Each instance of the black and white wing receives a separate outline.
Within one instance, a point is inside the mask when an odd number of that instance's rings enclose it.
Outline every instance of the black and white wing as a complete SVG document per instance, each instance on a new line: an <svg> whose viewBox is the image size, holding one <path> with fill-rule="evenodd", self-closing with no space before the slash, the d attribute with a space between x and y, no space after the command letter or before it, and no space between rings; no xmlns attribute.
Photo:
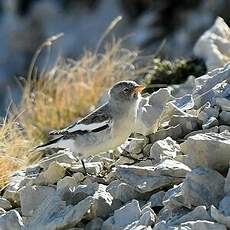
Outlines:
<svg viewBox="0 0 230 230"><path fill-rule="evenodd" d="M105 104L87 116L77 122L76 122L64 129L50 132L50 135L56 135L60 136L44 144L42 144L34 148L38 151L41 151L50 148L66 148L66 147L70 148L71 144L71 143L67 142L71 139L75 139L78 135L83 135L91 132L98 133L106 129L108 129L112 128L112 118L110 110L108 104Z"/></svg>
<svg viewBox="0 0 230 230"><path fill-rule="evenodd" d="M61 130L55 130L49 133L51 135L62 135L65 137L79 134L83 134L89 132L99 132L105 129L110 127L112 123L112 118L108 103L106 104L96 109L96 110L77 122L76 122L72 124L66 128Z"/></svg>

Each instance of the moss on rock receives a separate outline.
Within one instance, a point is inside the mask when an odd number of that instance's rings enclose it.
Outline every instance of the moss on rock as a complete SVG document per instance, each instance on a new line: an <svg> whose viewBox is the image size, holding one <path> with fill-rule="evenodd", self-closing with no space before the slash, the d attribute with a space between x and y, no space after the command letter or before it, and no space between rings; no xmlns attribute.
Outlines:
<svg viewBox="0 0 230 230"><path fill-rule="evenodd" d="M196 58L192 59L181 59L177 60L174 62L172 62L168 60L162 60L159 58L154 58L153 61L152 67L148 73L144 76L144 78L143 82L146 87L146 92L151 93L162 87L167 87L168 85L179 84L185 82L190 75L197 77L201 76L206 73L207 70L204 61L201 59Z"/></svg>

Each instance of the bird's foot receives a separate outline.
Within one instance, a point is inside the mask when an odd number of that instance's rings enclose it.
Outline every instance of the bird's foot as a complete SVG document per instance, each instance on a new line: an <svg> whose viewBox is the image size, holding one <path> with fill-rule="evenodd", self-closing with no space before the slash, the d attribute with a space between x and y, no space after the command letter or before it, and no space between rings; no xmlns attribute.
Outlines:
<svg viewBox="0 0 230 230"><path fill-rule="evenodd" d="M84 161L85 160L81 160L81 161L83 168L83 175L86 176L91 176L89 177L96 176L88 172L87 171Z"/></svg>
<svg viewBox="0 0 230 230"><path fill-rule="evenodd" d="M83 172L84 176L90 175L87 173L87 170L85 166L84 160L81 160L81 161L83 168Z"/></svg>

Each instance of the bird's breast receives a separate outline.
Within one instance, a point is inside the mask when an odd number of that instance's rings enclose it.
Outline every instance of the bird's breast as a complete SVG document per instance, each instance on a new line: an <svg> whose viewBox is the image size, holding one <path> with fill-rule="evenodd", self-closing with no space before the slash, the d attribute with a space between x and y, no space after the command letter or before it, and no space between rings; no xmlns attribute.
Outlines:
<svg viewBox="0 0 230 230"><path fill-rule="evenodd" d="M130 135L133 131L135 126L136 115L133 111L132 113L126 114L119 119L115 120L113 125L112 134L113 137L118 143L119 141L118 145L122 144Z"/></svg>

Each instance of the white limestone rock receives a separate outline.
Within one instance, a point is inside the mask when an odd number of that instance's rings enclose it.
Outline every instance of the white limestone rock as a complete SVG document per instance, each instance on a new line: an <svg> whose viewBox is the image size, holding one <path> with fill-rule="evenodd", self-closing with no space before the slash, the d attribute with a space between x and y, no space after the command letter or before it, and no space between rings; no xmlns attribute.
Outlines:
<svg viewBox="0 0 230 230"><path fill-rule="evenodd" d="M227 176L225 180L224 192L226 195L230 195L230 166L228 172Z"/></svg>
<svg viewBox="0 0 230 230"><path fill-rule="evenodd" d="M72 153L72 152L67 149L63 150L60 150L56 153L55 153L50 156L45 157L40 160L39 163L40 167L44 168L42 169L47 169L52 162L56 162L70 164L70 165L75 164L78 160Z"/></svg>
<svg viewBox="0 0 230 230"><path fill-rule="evenodd" d="M132 201L119 209L114 211L114 215L109 218L104 222L102 226L102 230L123 230L129 225L136 221L138 221L141 215L141 210L139 204L137 200L132 200Z"/></svg>
<svg viewBox="0 0 230 230"><path fill-rule="evenodd" d="M85 184L79 185L72 190L69 190L72 192L69 194L64 194L65 197L69 196L68 197L68 199L71 199L70 203L72 204L76 204L83 200L89 196L93 196L99 187L99 184L97 183L92 183L87 185ZM103 186L102 184L101 186Z"/></svg>
<svg viewBox="0 0 230 230"><path fill-rule="evenodd" d="M178 210L170 211L171 214L174 213L174 216L172 216L167 219L161 220L155 225L154 229L160 230L163 229L167 230L190 229L195 229L199 230L204 228L205 229L226 229L224 225L218 224L215 223L213 218L211 217L210 213L205 206L199 206L190 212L185 212L185 214L180 215L175 215L178 211L182 213L179 208Z"/></svg>
<svg viewBox="0 0 230 230"><path fill-rule="evenodd" d="M106 191L110 193L114 199L120 200L121 202L125 203L133 199L136 199L141 195L136 191L129 185L119 180L114 180L107 186Z"/></svg>
<svg viewBox="0 0 230 230"><path fill-rule="evenodd" d="M19 213L15 210L11 210L5 213L0 215L0 229L3 230L23 230L24 225L22 219L22 218Z"/></svg>
<svg viewBox="0 0 230 230"><path fill-rule="evenodd" d="M172 212L179 209L184 207L191 208L204 205L209 208L213 204L218 205L220 201L224 195L224 177L216 171L209 169L201 168L197 168L188 173L183 183L167 191L163 199L163 204L166 208ZM204 220L210 220L209 218ZM205 208L200 208L203 209ZM184 222L186 221L181 221Z"/></svg>
<svg viewBox="0 0 230 230"><path fill-rule="evenodd" d="M78 181L73 177L69 176L65 176L64 178L60 179L57 183L57 191L61 192L65 192L67 190L72 190L78 185Z"/></svg>
<svg viewBox="0 0 230 230"><path fill-rule="evenodd" d="M173 210L166 208L168 207L163 207L158 214L157 222L155 226L153 227L157 227L161 226L166 227L166 228L170 226L170 223L174 221L179 219L185 215L189 213L189 210L185 208L180 208Z"/></svg>
<svg viewBox="0 0 230 230"><path fill-rule="evenodd" d="M210 118L211 117L213 117L218 118L219 112L219 110L216 106L215 108L211 106L210 102L207 102L199 111L198 118L201 122L202 120L202 123L206 123Z"/></svg>
<svg viewBox="0 0 230 230"><path fill-rule="evenodd" d="M7 211L8 210L12 208L12 206L10 202L6 199L2 197L0 197L0 208L2 208Z"/></svg>
<svg viewBox="0 0 230 230"><path fill-rule="evenodd" d="M9 183L3 195L3 197L10 201L12 204L16 204L18 207L20 203L20 197L19 192L20 188L21 188L26 184L25 181L25 173L23 172L18 172L20 171L16 172L9 178Z"/></svg>
<svg viewBox="0 0 230 230"><path fill-rule="evenodd" d="M218 222L222 224L226 225L227 228L230 228L230 196L225 196L221 201L219 205L219 209L217 210L218 209L214 206L211 206L211 214L214 219Z"/></svg>
<svg viewBox="0 0 230 230"><path fill-rule="evenodd" d="M228 125L229 127L230 123L230 112L224 111L223 110L220 114L220 123L226 125Z"/></svg>
<svg viewBox="0 0 230 230"><path fill-rule="evenodd" d="M228 26L221 17L218 17L215 22L213 26L202 35L197 42L194 47L194 53L195 55L204 59L206 63L206 65L209 71L222 66L230 61L230 29Z"/></svg>
<svg viewBox="0 0 230 230"><path fill-rule="evenodd" d="M161 221L156 224L156 229L162 229L159 227L162 227L166 229L172 229L181 227L187 222L191 222L191 221L195 222L206 221L213 221L213 220L209 214L205 206L199 206L190 212L187 212L186 214L175 218L175 217L170 218L166 221ZM182 229L184 228L180 228ZM188 229L190 229L189 227Z"/></svg>
<svg viewBox="0 0 230 230"><path fill-rule="evenodd" d="M84 230L101 230L102 225L104 221L103 220L103 219L97 217L93 219L85 226Z"/></svg>
<svg viewBox="0 0 230 230"><path fill-rule="evenodd" d="M149 166L153 166L157 163L155 161L151 159L143 158L142 160L133 164L133 165L143 167Z"/></svg>
<svg viewBox="0 0 230 230"><path fill-rule="evenodd" d="M190 114L188 114L182 115L173 115L169 123L170 126L174 126L181 125L182 129L182 132L184 136L188 133L195 130L199 129L200 125L200 123L199 119L195 116L189 115Z"/></svg>
<svg viewBox="0 0 230 230"><path fill-rule="evenodd" d="M220 202L219 205L219 211L226 216L229 216L230 218L230 195L225 196Z"/></svg>
<svg viewBox="0 0 230 230"><path fill-rule="evenodd" d="M95 175L97 175L102 171L103 167L103 163L101 162L86 162L85 165L87 173ZM71 167L71 171L75 172L79 172L84 173L84 170L82 164L78 164L76 165L75 165Z"/></svg>
<svg viewBox="0 0 230 230"><path fill-rule="evenodd" d="M127 225L128 225L137 220L138 220L141 214L141 210L139 206L139 204L137 200L133 200L133 201L129 203L117 210L115 210L114 215L105 221L102 226L102 230L124 229ZM125 219L124 217L125 215Z"/></svg>
<svg viewBox="0 0 230 230"><path fill-rule="evenodd" d="M230 126L226 125L220 125L219 127L219 131L220 133L228 131L230 132Z"/></svg>
<svg viewBox="0 0 230 230"><path fill-rule="evenodd" d="M162 128L158 130L158 131L154 133L149 135L150 141L151 143L155 143L156 141L164 139L168 137L168 136L172 138L173 140L177 140L177 139L182 137L191 132L191 130L189 130L189 132L184 133L184 128L182 124L179 124L175 126L171 126L166 128Z"/></svg>
<svg viewBox="0 0 230 230"><path fill-rule="evenodd" d="M178 107L184 111L192 108L194 103L192 98L191 95L195 85L195 77L191 75L190 75L184 83L173 85L168 86L168 87L171 91L172 96L174 96L175 97L177 102L176 105Z"/></svg>
<svg viewBox="0 0 230 230"><path fill-rule="evenodd" d="M144 193L149 192L162 187L174 184L179 184L186 175L190 170L187 166L177 161L167 159L155 166L149 167L127 166L123 165L117 167L116 174L117 178L133 187L137 192Z"/></svg>
<svg viewBox="0 0 230 230"><path fill-rule="evenodd" d="M171 100L172 98L168 89L161 88L163 89L160 89L156 92L152 93L149 97L145 98L144 98L140 101L137 113L137 121L135 125L135 131L136 133L140 133L144 135L146 135L154 132L159 128L161 117L165 111L167 102Z"/></svg>
<svg viewBox="0 0 230 230"><path fill-rule="evenodd" d="M206 207L204 206L199 206L195 208L195 209L179 218L180 219L174 220L169 224L176 225L186 222L191 221L203 220L210 221L214 221L208 212Z"/></svg>
<svg viewBox="0 0 230 230"><path fill-rule="evenodd" d="M197 134L193 136L188 137L188 139L180 145L182 153L186 154L182 160L182 162L189 166L191 168L202 167L206 167L220 171L228 170L228 163L230 160L230 150L229 152L230 144L230 133L226 132L221 133L209 133Z"/></svg>
<svg viewBox="0 0 230 230"><path fill-rule="evenodd" d="M225 81L229 79L230 67L230 63L226 65L222 68L220 68L216 69L209 73L198 78L196 78L196 85L194 90L192 94L194 101L194 108L198 109L205 105L208 101L211 105L211 106L215 106L216 104L216 98L229 98L230 94L230 87L229 83L225 82Z"/></svg>
<svg viewBox="0 0 230 230"><path fill-rule="evenodd" d="M225 111L230 112L230 100L229 100L225 98L217 97L216 100L216 105L220 107L221 109L221 110Z"/></svg>
<svg viewBox="0 0 230 230"><path fill-rule="evenodd" d="M36 165L31 165L27 166L27 169L26 167L25 172L26 176L35 176L40 173L41 169L42 169L39 164L34 164Z"/></svg>
<svg viewBox="0 0 230 230"><path fill-rule="evenodd" d="M90 210L88 217L89 218L91 219L96 217L107 218L110 213L115 209L120 207L121 206L121 202L117 200L114 199L110 193L106 191L107 186L102 184L92 183L93 184L83 185L79 185L75 188L74 189L67 192L62 195L63 199L69 204L75 205L87 198L92 196L92 200Z"/></svg>
<svg viewBox="0 0 230 230"><path fill-rule="evenodd" d="M64 166L57 162L51 162L47 169L39 174L39 176L35 179L34 180L34 184L39 185L48 185L57 183L59 180L65 176L65 170Z"/></svg>
<svg viewBox="0 0 230 230"><path fill-rule="evenodd" d="M109 192L106 191L106 186L101 184L100 183L96 192L95 192L93 196L93 200L90 211L91 212L91 216L95 218L96 217L107 218L113 210L118 208L122 205L120 204L122 203L114 201L113 197L112 196Z"/></svg>
<svg viewBox="0 0 230 230"><path fill-rule="evenodd" d="M185 113L182 115L174 115L172 114L168 123L169 127L160 128L157 132L154 133L149 135L150 141L151 143L155 143L156 141L164 139L168 137L170 137L174 140L178 140L178 139L182 138L193 131L198 130L200 127L200 123L201 123L197 117Z"/></svg>
<svg viewBox="0 0 230 230"><path fill-rule="evenodd" d="M141 215L139 220L135 221L127 226L125 229L126 230L131 230L144 229L142 230L150 228L151 229L152 225L153 227L156 220L156 214L151 210L145 210L147 211L142 210Z"/></svg>
<svg viewBox="0 0 230 230"><path fill-rule="evenodd" d="M157 141L153 144L150 150L150 158L156 160L154 161L159 162L164 159L169 158L175 158L180 152L180 146L170 137L165 138L167 139Z"/></svg>
<svg viewBox="0 0 230 230"><path fill-rule="evenodd" d="M121 146L124 150L132 155L133 154L138 154L142 152L143 148L147 145L149 141L147 137L143 135L139 134L135 134L134 139L132 139L129 141L127 141Z"/></svg>
<svg viewBox="0 0 230 230"><path fill-rule="evenodd" d="M99 155L96 155L94 156L90 159L90 162L100 162L102 163L104 168L109 169L112 167L110 166L114 164L114 160L110 158Z"/></svg>
<svg viewBox="0 0 230 230"><path fill-rule="evenodd" d="M0 215L5 214L7 212L2 208L0 208Z"/></svg>
<svg viewBox="0 0 230 230"><path fill-rule="evenodd" d="M124 156L120 156L119 158L115 163L115 165L116 167L120 165L124 165L125 164L130 165L135 163L135 160L134 159L130 159L130 158Z"/></svg>
<svg viewBox="0 0 230 230"><path fill-rule="evenodd" d="M163 191L159 191L159 192L152 194L149 200L147 201L151 203L151 208L163 206L163 199L165 195L165 192Z"/></svg>
<svg viewBox="0 0 230 230"><path fill-rule="evenodd" d="M83 181L85 177L82 173L78 172L76 173L75 173L71 176L77 181L75 182L79 183Z"/></svg>
<svg viewBox="0 0 230 230"><path fill-rule="evenodd" d="M211 215L214 220L219 223L224 224L229 230L230 226L230 218L229 214L228 216L225 215L220 211L213 205L211 207ZM229 207L228 208L229 210Z"/></svg>
<svg viewBox="0 0 230 230"><path fill-rule="evenodd" d="M37 185L31 186L30 185L23 187L20 191L20 197L21 209L23 216L33 216L34 211L38 208L38 207L47 197L52 196L55 192L55 188L46 186L35 186Z"/></svg>
<svg viewBox="0 0 230 230"><path fill-rule="evenodd" d="M205 129L210 129L211 128L219 125L219 120L218 122L217 118L213 117L210 117L208 121L202 125L202 128Z"/></svg>
<svg viewBox="0 0 230 230"><path fill-rule="evenodd" d="M212 205L218 206L219 202L220 202L224 195L224 184L225 180L223 176L219 173L218 172L211 169L205 168L197 168L192 170L192 171L188 173L182 185L181 189L183 198L184 198L184 203L188 208L192 208L193 206L197 206L204 205L208 207Z"/></svg>
<svg viewBox="0 0 230 230"><path fill-rule="evenodd" d="M152 143L149 143L151 144L147 144L143 149L143 152L142 152L144 156L149 157L150 155L150 150L152 146Z"/></svg>
<svg viewBox="0 0 230 230"><path fill-rule="evenodd" d="M188 137L193 136L197 134L212 133L219 133L219 127L217 126L215 126L208 129L205 129L194 131L188 134L184 137L184 139L188 139Z"/></svg>
<svg viewBox="0 0 230 230"><path fill-rule="evenodd" d="M189 114L186 113L186 110L192 109L194 105L194 102L192 96L188 94L178 98L174 98L167 103L165 111L162 116L162 123L166 121L169 121L173 115L181 116L185 116ZM171 94L171 91L170 92Z"/></svg>
<svg viewBox="0 0 230 230"><path fill-rule="evenodd" d="M53 195L44 200L36 211L34 217L25 225L25 230L31 230L29 229L38 230L47 230L62 229L69 228L73 227L80 222L89 211L93 201L93 198L90 196L85 199L81 201L76 205L66 205L66 203L61 197L56 194Z"/></svg>
<svg viewBox="0 0 230 230"><path fill-rule="evenodd" d="M171 226L167 226L167 224L163 222L161 222L156 225L155 226L153 230L179 230L177 229L184 230L227 230L227 229L224 225L210 221L203 220L200 220L196 221L190 221L182 223L179 225Z"/></svg>
<svg viewBox="0 0 230 230"><path fill-rule="evenodd" d="M71 176L66 176L58 181L57 184L57 191L61 193L64 193L69 190L72 190L83 182L86 177L81 173L75 173Z"/></svg>
<svg viewBox="0 0 230 230"><path fill-rule="evenodd" d="M177 161L169 159L166 159L164 160L155 166L153 171L155 172L152 174L156 176L161 175L168 176L170 175L172 177L183 178L190 170L191 169L187 166Z"/></svg>
<svg viewBox="0 0 230 230"><path fill-rule="evenodd" d="M164 196L162 202L165 207L169 210L175 210L185 206L184 198L182 194L182 184L175 186L167 191Z"/></svg>

